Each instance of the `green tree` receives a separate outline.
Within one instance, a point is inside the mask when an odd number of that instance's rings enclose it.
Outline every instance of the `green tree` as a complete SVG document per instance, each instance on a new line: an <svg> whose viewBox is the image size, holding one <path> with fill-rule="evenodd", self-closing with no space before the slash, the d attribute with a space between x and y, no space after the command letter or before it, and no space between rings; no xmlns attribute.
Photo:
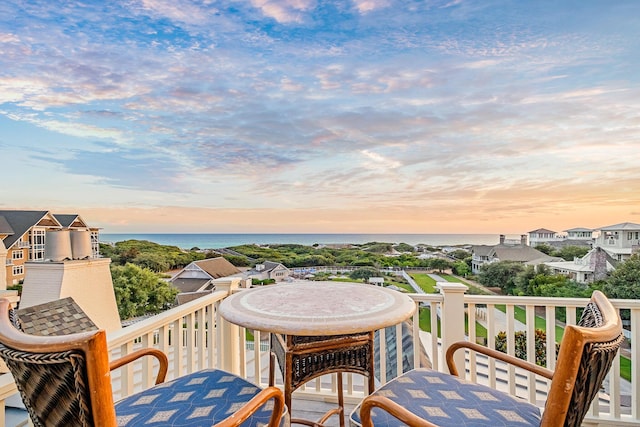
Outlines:
<svg viewBox="0 0 640 427"><path fill-rule="evenodd" d="M453 263L452 268L452 272L457 275L459 276L463 276L463 277L471 273L471 269L467 264L465 261L457 261Z"/></svg>
<svg viewBox="0 0 640 427"><path fill-rule="evenodd" d="M545 253L546 255L550 255L553 253L554 249L554 248L549 245L545 243L539 243L541 244L537 244L534 248L539 251Z"/></svg>
<svg viewBox="0 0 640 427"><path fill-rule="evenodd" d="M155 314L168 308L174 303L178 290L165 281L161 279L159 275L151 270L129 263L124 266L112 266L111 271L115 295L119 313L121 319L125 319L146 314Z"/></svg>
<svg viewBox="0 0 640 427"><path fill-rule="evenodd" d="M556 250L558 251L553 252L553 256L557 256L562 258L567 261L572 261L576 258L581 258L585 256L589 252L589 248L585 246L566 246Z"/></svg>
<svg viewBox="0 0 640 427"><path fill-rule="evenodd" d="M431 258L427 260L429 268L435 269L439 271L439 272L443 272L448 269L452 268L452 264L451 262L447 260L442 258L437 257L435 258Z"/></svg>
<svg viewBox="0 0 640 427"><path fill-rule="evenodd" d="M616 268L610 275L603 285L603 291L609 298L632 299L640 299L640 254L635 254L627 260L619 264Z"/></svg>
<svg viewBox="0 0 640 427"><path fill-rule="evenodd" d="M466 250L462 249L457 249L452 252L449 254L453 257L459 260L463 260L469 257L470 257L470 252Z"/></svg>
<svg viewBox="0 0 640 427"><path fill-rule="evenodd" d="M487 287L498 287L506 294L513 294L515 287L515 281L517 274L524 270L525 267L520 262L506 261L498 261L500 262L489 263L482 266L478 275L478 282Z"/></svg>
<svg viewBox="0 0 640 427"><path fill-rule="evenodd" d="M406 243L399 243L399 244L393 247L393 248L399 252L414 252L415 250L414 246L410 245Z"/></svg>
<svg viewBox="0 0 640 427"><path fill-rule="evenodd" d="M354 270L348 276L353 279L362 279L366 282L370 277L379 275L378 274L378 270L374 268L370 268L365 267Z"/></svg>

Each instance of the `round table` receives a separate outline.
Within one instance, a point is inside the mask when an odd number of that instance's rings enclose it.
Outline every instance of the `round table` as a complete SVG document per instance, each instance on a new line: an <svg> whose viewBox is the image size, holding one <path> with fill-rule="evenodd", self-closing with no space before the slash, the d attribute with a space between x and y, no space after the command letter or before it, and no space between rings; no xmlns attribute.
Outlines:
<svg viewBox="0 0 640 427"><path fill-rule="evenodd" d="M400 323L412 316L416 308L415 302L408 296L398 291L372 285L340 282L319 282L298 282L269 285L237 293L225 299L220 306L220 313L227 320L235 324L251 329L276 333L308 336L349 334L376 330Z"/></svg>
<svg viewBox="0 0 640 427"><path fill-rule="evenodd" d="M290 422L314 426L321 425L332 415L340 415L340 426L344 427L344 408L341 372L356 372L368 378L368 392L372 393L374 389L374 331L403 322L413 315L417 306L411 298L401 292L372 285L340 282L317 282L285 283L265 286L239 292L227 298L220 304L219 312L227 321L247 328L271 333L271 351L278 360L284 383L285 402L291 414L291 393L304 383L318 376L330 373L338 373L338 408L327 412L318 422L293 418ZM270 384L273 384L273 356L270 371Z"/></svg>

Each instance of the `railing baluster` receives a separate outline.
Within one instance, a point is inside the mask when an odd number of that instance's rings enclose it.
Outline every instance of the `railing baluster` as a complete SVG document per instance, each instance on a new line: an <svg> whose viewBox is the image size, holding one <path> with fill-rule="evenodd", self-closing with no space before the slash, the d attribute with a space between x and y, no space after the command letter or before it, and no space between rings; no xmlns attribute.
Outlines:
<svg viewBox="0 0 640 427"><path fill-rule="evenodd" d="M536 345L535 309L535 306L529 304L525 306L526 314L527 352L527 360L534 364L537 362ZM536 380L536 375L530 372L527 372L528 384L528 401L535 404L537 399L536 398L537 391Z"/></svg>

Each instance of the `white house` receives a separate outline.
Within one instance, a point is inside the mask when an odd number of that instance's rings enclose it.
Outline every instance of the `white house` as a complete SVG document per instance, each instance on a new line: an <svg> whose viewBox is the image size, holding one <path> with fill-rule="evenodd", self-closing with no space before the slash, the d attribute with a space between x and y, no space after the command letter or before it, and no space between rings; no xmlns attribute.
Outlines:
<svg viewBox="0 0 640 427"><path fill-rule="evenodd" d="M640 250L640 224L627 222L603 227L598 229L599 235L595 240L594 246L598 246L605 250L617 261L623 261L629 258L631 254Z"/></svg>
<svg viewBox="0 0 640 427"><path fill-rule="evenodd" d="M572 261L561 261L545 262L544 264L549 267L552 273L564 275L579 283L589 283L598 280L604 279L610 271L614 270L618 262L614 259L605 251L598 246L590 251L583 258L576 258Z"/></svg>

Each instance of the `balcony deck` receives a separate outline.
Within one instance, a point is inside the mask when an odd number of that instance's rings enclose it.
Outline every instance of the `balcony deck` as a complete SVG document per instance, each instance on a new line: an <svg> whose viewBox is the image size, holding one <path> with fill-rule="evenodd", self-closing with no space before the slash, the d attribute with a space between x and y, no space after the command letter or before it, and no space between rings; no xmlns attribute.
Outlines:
<svg viewBox="0 0 640 427"><path fill-rule="evenodd" d="M219 279L216 292L109 334L108 339L112 360L141 347L153 346L167 353L170 361L168 380L201 369L214 367L234 372L262 386L267 386L268 350L265 345L254 346L247 339L246 331L221 319L217 311L218 305L238 283ZM536 322L557 326L546 328L548 347L553 346L562 328L556 317L556 306L566 311L566 324L576 324L577 310L585 305L586 299L486 296L466 295L452 284L441 283L441 294L410 294L433 326L440 322L443 338L418 330L419 314L414 314L412 335L414 342L421 341L435 369L446 371L441 349L460 339L478 340L480 328L470 328L469 336L465 336L463 313L467 313L469 324L480 324L489 331L485 344L494 348L496 333L503 330L511 337L519 328L527 331L527 337L534 336ZM625 332L630 341L622 355L617 357L605 383L605 388L585 419L585 426L640 426L640 346L640 300L613 300L614 307L630 311L630 328ZM462 355L457 364L466 366L467 378L507 392L541 406L545 399L547 382L473 354ZM313 381L293 394L293 417L317 420L335 400L335 382L329 376ZM151 386L156 366L144 359L114 373L112 377L115 400ZM364 385L357 374L345 374L346 418L363 395ZM3 374L0 378L0 403L17 390ZM387 381L386 346L381 343L379 363L382 383ZM631 382L621 378L621 361L630 365ZM412 354L397 354L398 360L409 357L416 366L421 356L414 350ZM527 341L527 358L532 361L535 357L535 347L532 339ZM555 357L549 352L546 365L552 370L555 366ZM514 339L508 339L508 353L514 354ZM338 418L334 416L328 421L328 426L339 426ZM254 332L255 342L262 342L260 332ZM403 349L403 343L394 342L393 349ZM0 425L4 425L4 411L0 411ZM402 336L399 325L395 336ZM515 312L523 312L517 321ZM211 328L198 325L216 325Z"/></svg>

